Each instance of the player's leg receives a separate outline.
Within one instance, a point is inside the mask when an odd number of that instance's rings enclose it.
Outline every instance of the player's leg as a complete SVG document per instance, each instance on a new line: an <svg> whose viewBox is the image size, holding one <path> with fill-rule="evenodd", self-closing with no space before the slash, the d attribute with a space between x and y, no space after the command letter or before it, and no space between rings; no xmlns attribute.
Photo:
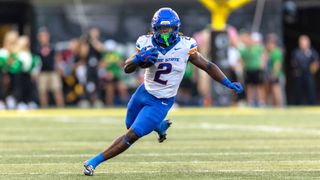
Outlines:
<svg viewBox="0 0 320 180"><path fill-rule="evenodd" d="M141 99L140 95L139 90L134 93L128 104L128 107L125 121L127 129L130 129L131 126L140 112L144 105ZM121 138L122 137L118 137L115 141L119 141ZM114 142L113 144L115 144Z"/></svg>
<svg viewBox="0 0 320 180"><path fill-rule="evenodd" d="M85 162L84 167L84 174L90 176L92 176L94 172L94 169L101 163L118 155L128 149L133 143L139 139L139 135L138 137L135 132L131 129L130 128L126 134L122 136L117 138L108 148L101 153Z"/></svg>
<svg viewBox="0 0 320 180"><path fill-rule="evenodd" d="M166 138L166 132L169 127L170 127L171 123L171 121L169 120L164 120L168 112L172 106L175 98L168 98L158 99L153 96L152 96L149 94L145 95L148 97L148 104L151 105L149 108L144 109L144 111L150 110L152 115L151 117L147 117L150 119L149 122L155 122L157 123L153 130L157 132L159 136L159 142L163 142ZM154 125L149 125L149 127L152 127Z"/></svg>
<svg viewBox="0 0 320 180"><path fill-rule="evenodd" d="M140 137L144 136L150 133L157 128L157 127L163 120L167 114L168 110L163 108L162 109L158 106L153 106L145 106L141 111L134 122L131 127L134 131Z"/></svg>
<svg viewBox="0 0 320 180"><path fill-rule="evenodd" d="M118 155L123 152L127 149L137 140L153 131L161 121L166 115L165 111L159 110L157 106L144 106L139 113L136 119L126 134L116 139L106 150L94 157L85 162L84 167L84 175L92 176L96 167L101 163Z"/></svg>
<svg viewBox="0 0 320 180"><path fill-rule="evenodd" d="M140 86L132 96L128 103L127 107L127 112L125 121L126 125L126 128L129 129L135 120L138 115L145 104L143 100L144 100L145 95L143 94L145 93L144 90L143 86Z"/></svg>
<svg viewBox="0 0 320 180"><path fill-rule="evenodd" d="M136 119L126 134L116 139L106 150L94 157L85 162L84 167L84 175L92 176L96 167L101 163L118 155L123 152L127 149L137 140L153 131L166 115L171 106L168 109L167 107L163 108L157 106L157 104L152 104L154 105L144 106L139 113Z"/></svg>
<svg viewBox="0 0 320 180"><path fill-rule="evenodd" d="M103 152L85 162L84 174L87 175L92 176L95 168L101 163L108 159L109 159L122 152L126 149L125 147L127 146L123 145L123 142L130 142L132 143L137 139L130 128L143 106L141 99L142 94L141 87L139 87L135 93L133 95L128 104L128 108L126 118L126 125L129 130L126 137L126 135L124 135L119 137ZM104 157L104 153L109 154L105 156ZM129 141L124 141L127 140Z"/></svg>

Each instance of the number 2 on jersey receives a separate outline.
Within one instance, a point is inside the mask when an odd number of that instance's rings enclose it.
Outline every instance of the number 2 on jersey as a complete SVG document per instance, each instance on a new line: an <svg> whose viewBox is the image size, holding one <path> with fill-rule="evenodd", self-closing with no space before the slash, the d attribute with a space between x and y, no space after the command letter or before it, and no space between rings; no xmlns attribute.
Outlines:
<svg viewBox="0 0 320 180"><path fill-rule="evenodd" d="M168 80L164 80L160 79L161 74L169 74L171 72L172 68L172 64L168 63L161 63L160 65L159 63L158 69L159 69L155 74L154 81L159 83L163 85L166 85Z"/></svg>

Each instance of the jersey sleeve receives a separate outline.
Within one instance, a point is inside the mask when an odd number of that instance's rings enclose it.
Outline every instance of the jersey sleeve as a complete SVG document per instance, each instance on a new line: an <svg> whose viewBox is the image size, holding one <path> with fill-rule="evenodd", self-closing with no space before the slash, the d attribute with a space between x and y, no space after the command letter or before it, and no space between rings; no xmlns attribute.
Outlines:
<svg viewBox="0 0 320 180"><path fill-rule="evenodd" d="M139 52L141 48L143 48L145 45L147 41L147 37L144 35L145 36L141 36L137 39L136 44L136 51Z"/></svg>
<svg viewBox="0 0 320 180"><path fill-rule="evenodd" d="M189 42L190 40L190 45L189 49L188 54L191 55L197 52L197 41L196 43L195 39L191 38L190 38Z"/></svg>

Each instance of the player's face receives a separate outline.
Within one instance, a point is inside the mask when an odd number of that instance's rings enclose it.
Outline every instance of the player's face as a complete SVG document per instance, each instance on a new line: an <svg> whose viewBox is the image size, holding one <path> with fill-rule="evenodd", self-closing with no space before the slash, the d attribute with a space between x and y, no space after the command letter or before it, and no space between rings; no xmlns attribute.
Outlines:
<svg viewBox="0 0 320 180"><path fill-rule="evenodd" d="M174 31L173 27L167 26L161 26L158 28L158 32L161 34L170 33Z"/></svg>

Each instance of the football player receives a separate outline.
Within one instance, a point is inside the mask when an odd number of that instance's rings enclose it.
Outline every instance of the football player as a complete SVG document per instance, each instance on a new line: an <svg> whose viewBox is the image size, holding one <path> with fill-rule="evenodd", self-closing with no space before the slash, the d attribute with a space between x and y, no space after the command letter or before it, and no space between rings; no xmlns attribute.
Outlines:
<svg viewBox="0 0 320 180"><path fill-rule="evenodd" d="M197 52L197 46L196 41L192 38L179 34L180 24L180 20L176 12L170 8L160 8L154 15L151 24L153 30L153 34L140 36L137 41L136 46L138 52L134 55L126 60L124 71L130 74L140 67L147 67L144 76L144 82L138 88L133 95L128 104L128 108L126 118L126 126L128 130L126 133L116 139L107 149L95 156L85 162L84 167L84 174L89 176L93 175L95 169L99 164L112 158L123 152L139 139L155 130L161 135L165 133L170 123L169 121L164 120L167 114L174 102L177 91L184 74L186 67L188 61L199 68L205 71L214 79L220 82L227 87L234 90L238 93L242 93L243 89L242 84L235 82L231 82L217 66L217 65L205 59L202 55Z"/></svg>

